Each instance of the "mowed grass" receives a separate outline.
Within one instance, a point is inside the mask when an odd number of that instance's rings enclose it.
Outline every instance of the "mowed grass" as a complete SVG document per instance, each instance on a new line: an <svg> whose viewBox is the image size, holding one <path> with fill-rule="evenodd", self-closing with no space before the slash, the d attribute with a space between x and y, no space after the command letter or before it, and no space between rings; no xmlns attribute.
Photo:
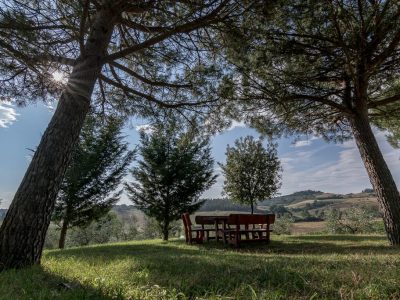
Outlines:
<svg viewBox="0 0 400 300"><path fill-rule="evenodd" d="M202 246L195 245L189 246L181 241L173 241L166 243L159 241L145 241L102 245L44 252L42 266L21 270L12 270L0 273L0 299L400 299L400 248L389 247L385 236L371 235L299 235L297 236L273 236L271 244L260 246L253 245L237 250L213 242Z"/></svg>

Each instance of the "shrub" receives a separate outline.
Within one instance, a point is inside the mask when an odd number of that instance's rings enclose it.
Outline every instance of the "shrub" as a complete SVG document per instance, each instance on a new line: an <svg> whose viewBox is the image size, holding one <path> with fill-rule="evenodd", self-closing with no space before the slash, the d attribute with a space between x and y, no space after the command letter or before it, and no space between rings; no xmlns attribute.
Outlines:
<svg viewBox="0 0 400 300"><path fill-rule="evenodd" d="M342 211L335 209L330 210L327 214L327 230L332 233L369 233L376 232L376 229L374 229L374 216L370 210L363 207L355 207L347 210L346 211Z"/></svg>
<svg viewBox="0 0 400 300"><path fill-rule="evenodd" d="M290 234L294 221L292 217L288 215L283 215L275 221L274 228L274 233L279 235L282 234Z"/></svg>

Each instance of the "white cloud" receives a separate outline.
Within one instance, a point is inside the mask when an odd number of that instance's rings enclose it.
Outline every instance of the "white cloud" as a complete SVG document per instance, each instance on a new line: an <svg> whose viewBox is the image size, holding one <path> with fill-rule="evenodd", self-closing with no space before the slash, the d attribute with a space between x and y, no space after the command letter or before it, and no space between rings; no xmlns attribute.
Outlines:
<svg viewBox="0 0 400 300"><path fill-rule="evenodd" d="M16 122L17 116L20 114L16 113L15 109L11 103L7 102L2 102L4 103L0 103L0 128L6 128L10 126L15 120Z"/></svg>
<svg viewBox="0 0 400 300"><path fill-rule="evenodd" d="M146 133L151 133L153 130L152 126L149 124L141 124L143 125L139 125L135 126L136 131L140 132L143 131Z"/></svg>
<svg viewBox="0 0 400 300"><path fill-rule="evenodd" d="M241 128L246 127L246 125L243 121L237 122L239 121L232 121L230 127L225 130L228 131L232 130L236 128Z"/></svg>
<svg viewBox="0 0 400 300"><path fill-rule="evenodd" d="M311 140L298 140L300 141L296 141L293 145L293 147L302 147L306 146L311 145Z"/></svg>
<svg viewBox="0 0 400 300"><path fill-rule="evenodd" d="M0 191L0 200L1 198L0 208L8 208L11 203L12 200L14 196L14 194L13 192L5 191Z"/></svg>
<svg viewBox="0 0 400 300"><path fill-rule="evenodd" d="M293 145L293 147L298 148L298 147L302 147L311 145L313 140L315 140L319 139L319 138L315 136L311 136L311 137L304 140L300 140L296 141Z"/></svg>
<svg viewBox="0 0 400 300"><path fill-rule="evenodd" d="M356 192L371 186L366 170L360 156L359 150L353 140L339 145L328 144L320 148L307 151L295 151L282 157L281 160L283 167L283 183L281 193L286 194L301 190L309 189L320 190L329 192L344 193ZM383 132L375 132L375 134L385 159L398 185L400 182L400 151L392 148L386 141ZM318 163L314 160L317 152L326 156L324 162ZM336 146L338 159L331 159L332 151L326 151Z"/></svg>

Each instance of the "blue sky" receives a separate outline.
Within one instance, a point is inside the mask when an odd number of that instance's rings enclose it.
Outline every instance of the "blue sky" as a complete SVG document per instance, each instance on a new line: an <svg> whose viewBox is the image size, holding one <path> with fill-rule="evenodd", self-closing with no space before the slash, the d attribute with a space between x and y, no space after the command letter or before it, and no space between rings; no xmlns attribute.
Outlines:
<svg viewBox="0 0 400 300"><path fill-rule="evenodd" d="M318 138L312 137L306 137L295 143L289 138L279 139L278 153L282 163L283 169L282 187L280 191L282 195L306 189L321 190L326 192L343 193L358 192L371 186L354 141L349 141L342 144L329 144ZM42 104L34 104L24 108L18 108L6 103L0 103L0 195L3 200L1 207L8 207L30 161L31 153L29 149L33 149L37 146L44 131L53 113L52 109ZM212 142L213 155L216 162L224 162L226 146L233 143L235 139L247 135L259 136L256 131L246 127L240 123L234 123L228 130L213 137ZM383 132L375 131L380 146L397 184L400 185L400 151L392 148L386 141ZM138 134L137 127L146 124L146 120L134 119L125 128L127 139L133 147L138 143ZM215 185L202 196L206 197L220 197L223 184L223 179L220 169L216 163L215 171L219 176ZM124 196L121 203L130 203Z"/></svg>

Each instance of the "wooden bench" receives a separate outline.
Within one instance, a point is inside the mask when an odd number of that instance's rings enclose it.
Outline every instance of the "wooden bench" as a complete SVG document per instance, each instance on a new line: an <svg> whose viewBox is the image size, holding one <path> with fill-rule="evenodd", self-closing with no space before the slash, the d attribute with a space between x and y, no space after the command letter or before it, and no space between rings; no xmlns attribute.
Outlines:
<svg viewBox="0 0 400 300"><path fill-rule="evenodd" d="M202 228L199 228L193 227L192 222L191 222L189 213L185 213L181 215L183 223L185 234L186 243L191 244L194 242L199 244L203 242L205 229L204 231ZM195 233L195 236L193 236L193 233Z"/></svg>
<svg viewBox="0 0 400 300"><path fill-rule="evenodd" d="M239 247L241 243L256 242L262 242L269 243L270 239L270 232L272 232L270 225L275 222L275 215L273 214L262 215L256 214L251 215L249 214L230 214L226 223L226 226L223 231L223 235L224 241L234 245L235 247Z"/></svg>
<svg viewBox="0 0 400 300"><path fill-rule="evenodd" d="M227 220L228 220L228 216L203 216L199 215L195 217L195 223L201 225L202 230L205 232L205 240L208 241L211 239L216 239L217 241L222 237L224 226ZM214 232L213 236L210 235L210 232ZM219 225L223 225L220 228Z"/></svg>

